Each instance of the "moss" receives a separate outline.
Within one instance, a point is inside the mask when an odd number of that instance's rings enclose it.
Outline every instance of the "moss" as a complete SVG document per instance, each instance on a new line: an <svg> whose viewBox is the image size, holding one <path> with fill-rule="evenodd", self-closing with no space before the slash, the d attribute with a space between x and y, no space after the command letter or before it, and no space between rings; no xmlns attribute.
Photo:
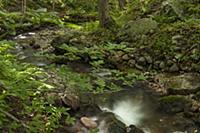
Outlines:
<svg viewBox="0 0 200 133"><path fill-rule="evenodd" d="M161 103L168 104L176 102L185 103L187 100L186 101L185 97L177 95L169 95L171 96L166 96L159 99L159 100Z"/></svg>

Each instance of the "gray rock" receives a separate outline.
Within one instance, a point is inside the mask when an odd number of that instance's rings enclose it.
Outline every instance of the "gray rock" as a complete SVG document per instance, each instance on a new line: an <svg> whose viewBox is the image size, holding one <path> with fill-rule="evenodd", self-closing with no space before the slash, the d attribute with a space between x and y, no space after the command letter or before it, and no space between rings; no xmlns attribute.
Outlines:
<svg viewBox="0 0 200 133"><path fill-rule="evenodd" d="M150 18L141 18L143 19L139 19L134 21L130 21L126 24L125 24L117 35L117 38L122 41L134 41L138 36L146 34L155 30L156 28L157 30L158 25L156 21L155 21Z"/></svg>
<svg viewBox="0 0 200 133"><path fill-rule="evenodd" d="M126 54L122 56L122 59L125 60L129 60L129 58L128 54Z"/></svg>
<svg viewBox="0 0 200 133"><path fill-rule="evenodd" d="M133 59L132 59L128 61L128 63L130 67L134 67L136 63L137 62Z"/></svg>
<svg viewBox="0 0 200 133"><path fill-rule="evenodd" d="M137 62L139 64L137 65L145 66L146 64L146 59L144 57L140 57Z"/></svg>
<svg viewBox="0 0 200 133"><path fill-rule="evenodd" d="M176 63L172 65L169 69L170 72L175 72L179 71L179 68L177 64Z"/></svg>
<svg viewBox="0 0 200 133"><path fill-rule="evenodd" d="M124 53L123 51L119 51L115 54L119 57L121 57L125 54Z"/></svg>
<svg viewBox="0 0 200 133"><path fill-rule="evenodd" d="M128 133L145 133L140 129L138 128L134 125L130 125L128 128L129 132L128 130Z"/></svg>
<svg viewBox="0 0 200 133"><path fill-rule="evenodd" d="M161 63L160 61L159 67L160 69L164 69L165 67L165 62L163 60Z"/></svg>
<svg viewBox="0 0 200 133"><path fill-rule="evenodd" d="M161 62L159 61L155 61L154 63L154 67L155 69L159 69L159 66Z"/></svg>
<svg viewBox="0 0 200 133"><path fill-rule="evenodd" d="M147 62L148 63L150 64L153 63L153 61L151 57L152 56L147 56L145 57Z"/></svg>
<svg viewBox="0 0 200 133"><path fill-rule="evenodd" d="M114 114L109 112L105 112L105 113L100 114L99 118L101 118L98 120L103 121L105 121L106 124L104 126L105 129L107 129L107 133L126 133L126 125L119 120L118 120Z"/></svg>
<svg viewBox="0 0 200 133"><path fill-rule="evenodd" d="M167 60L167 65L170 66L174 63L173 62L172 60Z"/></svg>
<svg viewBox="0 0 200 133"><path fill-rule="evenodd" d="M143 70L144 68L138 64L135 64L135 67L140 70Z"/></svg>

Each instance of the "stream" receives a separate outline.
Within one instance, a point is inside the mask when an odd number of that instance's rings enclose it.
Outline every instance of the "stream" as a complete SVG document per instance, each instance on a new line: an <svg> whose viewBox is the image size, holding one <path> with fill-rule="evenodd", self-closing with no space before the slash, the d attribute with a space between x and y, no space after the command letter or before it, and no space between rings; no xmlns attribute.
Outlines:
<svg viewBox="0 0 200 133"><path fill-rule="evenodd" d="M141 129L146 133L198 133L198 130L194 130L189 127L186 130L185 123L192 123L191 121L181 117L177 115L170 115L158 110L158 104L154 96L148 89L148 88L139 84L135 86L123 89L122 91L110 93L100 94L96 97L96 103L99 107L103 113L100 114L93 112L94 115L88 116L95 121L99 121L98 123L99 133L109 133L108 128L109 122L108 124L106 120L107 116L106 113L110 113L114 114L116 118L122 122L127 126L134 125ZM23 62L27 62L37 66L43 67L48 65L52 63L43 58L38 58L37 56L33 56L38 52L38 50L26 45L27 41L22 41L32 37L35 33L30 32L25 34L19 35L13 39L18 42L15 49L12 53L16 54L19 60ZM66 64L75 71L83 72L88 74L92 68L86 64L78 63L77 62ZM195 86L199 86L199 79L195 78ZM190 84L184 78L183 83L189 86ZM161 79L169 80L169 76L166 76ZM168 77L168 79L164 78Z"/></svg>

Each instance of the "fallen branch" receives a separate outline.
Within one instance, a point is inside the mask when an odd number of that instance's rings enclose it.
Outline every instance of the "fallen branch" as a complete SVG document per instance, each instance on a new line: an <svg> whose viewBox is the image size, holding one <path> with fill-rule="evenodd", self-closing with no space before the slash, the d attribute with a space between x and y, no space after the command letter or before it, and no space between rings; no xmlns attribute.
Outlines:
<svg viewBox="0 0 200 133"><path fill-rule="evenodd" d="M30 129L30 127L18 119L14 116L8 112L4 111L5 110L0 109L0 112L4 114L13 120L19 123L24 127L28 129Z"/></svg>

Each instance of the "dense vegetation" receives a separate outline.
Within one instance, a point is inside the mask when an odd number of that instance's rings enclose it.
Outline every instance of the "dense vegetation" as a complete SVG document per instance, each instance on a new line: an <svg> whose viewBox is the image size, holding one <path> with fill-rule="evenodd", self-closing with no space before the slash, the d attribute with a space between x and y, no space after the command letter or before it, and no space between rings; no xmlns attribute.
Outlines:
<svg viewBox="0 0 200 133"><path fill-rule="evenodd" d="M154 82L154 76L158 73L164 72L173 73L200 72L200 7L199 0L134 0L130 1L122 0L28 0L0 0L0 132L5 133L31 132L36 133L42 132L46 133L55 132L61 132L60 129L73 126L77 121L78 117L76 115L77 108L81 108L82 103L94 104L92 100L94 95L102 94L122 90L125 86L131 87L137 81L141 81ZM173 106L174 101L186 104L190 101L174 94L179 93L182 95L194 94L197 98L198 103L200 90L182 92L174 91L170 87L169 95L173 92L173 96L167 96L160 91L154 93L159 93L158 101L165 105ZM197 109L195 116L191 115L192 117L200 116L200 110ZM40 65L37 60L41 61L46 65ZM89 132L99 132L95 128ZM195 119L195 124L200 125L199 121ZM85 95L89 95L85 102ZM20 36L28 38L23 40ZM34 32L33 36L31 36L30 32ZM83 71L80 67L84 65Z"/></svg>

